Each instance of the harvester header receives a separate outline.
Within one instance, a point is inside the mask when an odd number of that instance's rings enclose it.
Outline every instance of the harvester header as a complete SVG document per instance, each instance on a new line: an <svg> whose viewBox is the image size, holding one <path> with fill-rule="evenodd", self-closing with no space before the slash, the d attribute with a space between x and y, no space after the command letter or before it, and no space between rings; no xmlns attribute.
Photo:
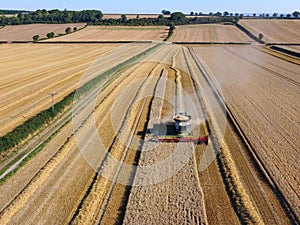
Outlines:
<svg viewBox="0 0 300 225"><path fill-rule="evenodd" d="M208 135L204 136L198 137L193 136L193 133L191 127L191 115L190 115L186 112L178 112L180 113L176 113L173 117L174 123L174 127L176 131L176 135L161 135L155 136L155 140L158 142L170 142L174 143L181 142L192 142L196 144L200 144L205 143L207 146L208 142Z"/></svg>

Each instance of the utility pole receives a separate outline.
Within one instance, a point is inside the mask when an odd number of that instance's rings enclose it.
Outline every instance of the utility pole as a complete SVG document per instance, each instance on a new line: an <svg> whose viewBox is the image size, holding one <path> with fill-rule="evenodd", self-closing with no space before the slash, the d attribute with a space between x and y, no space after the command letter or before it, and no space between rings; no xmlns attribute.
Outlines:
<svg viewBox="0 0 300 225"><path fill-rule="evenodd" d="M52 95L52 110L54 114L54 96L58 94L53 92L52 93L48 93L51 97Z"/></svg>

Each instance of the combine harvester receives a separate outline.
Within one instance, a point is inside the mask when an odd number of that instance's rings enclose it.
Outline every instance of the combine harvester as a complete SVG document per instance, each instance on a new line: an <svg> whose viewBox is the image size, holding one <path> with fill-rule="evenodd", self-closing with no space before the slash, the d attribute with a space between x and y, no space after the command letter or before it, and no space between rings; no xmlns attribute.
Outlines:
<svg viewBox="0 0 300 225"><path fill-rule="evenodd" d="M208 135L200 137L196 137L192 136L191 125L190 123L191 117L187 112L182 113L181 111L180 113L176 113L173 117L173 119L175 122L174 126L175 126L176 131L176 135L163 135L165 136L159 135L154 137L154 140L158 142L192 142L196 144L200 144L205 143L207 146L208 142Z"/></svg>

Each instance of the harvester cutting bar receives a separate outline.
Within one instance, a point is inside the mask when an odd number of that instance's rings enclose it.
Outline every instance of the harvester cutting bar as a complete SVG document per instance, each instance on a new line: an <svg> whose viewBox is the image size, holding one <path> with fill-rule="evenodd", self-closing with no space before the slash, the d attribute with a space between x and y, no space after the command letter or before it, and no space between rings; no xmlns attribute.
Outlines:
<svg viewBox="0 0 300 225"><path fill-rule="evenodd" d="M185 136L187 137L170 136L161 136L157 138L157 141L160 142L192 142L196 144L200 144L205 143L207 146L208 142L208 135L206 136L200 137L194 138L196 137L191 137Z"/></svg>

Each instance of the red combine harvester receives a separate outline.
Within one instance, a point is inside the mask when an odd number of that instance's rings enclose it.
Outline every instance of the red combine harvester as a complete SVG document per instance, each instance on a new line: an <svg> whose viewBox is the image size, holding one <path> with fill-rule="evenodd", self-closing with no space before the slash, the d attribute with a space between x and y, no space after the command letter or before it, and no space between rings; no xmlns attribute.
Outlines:
<svg viewBox="0 0 300 225"><path fill-rule="evenodd" d="M192 136L191 126L190 122L191 118L191 116L186 112L182 113L177 113L172 117L175 122L176 135L172 135L156 136L155 140L159 142L186 142L192 142L196 144L201 144L203 143L207 145L208 143L208 135L200 137L196 137Z"/></svg>

